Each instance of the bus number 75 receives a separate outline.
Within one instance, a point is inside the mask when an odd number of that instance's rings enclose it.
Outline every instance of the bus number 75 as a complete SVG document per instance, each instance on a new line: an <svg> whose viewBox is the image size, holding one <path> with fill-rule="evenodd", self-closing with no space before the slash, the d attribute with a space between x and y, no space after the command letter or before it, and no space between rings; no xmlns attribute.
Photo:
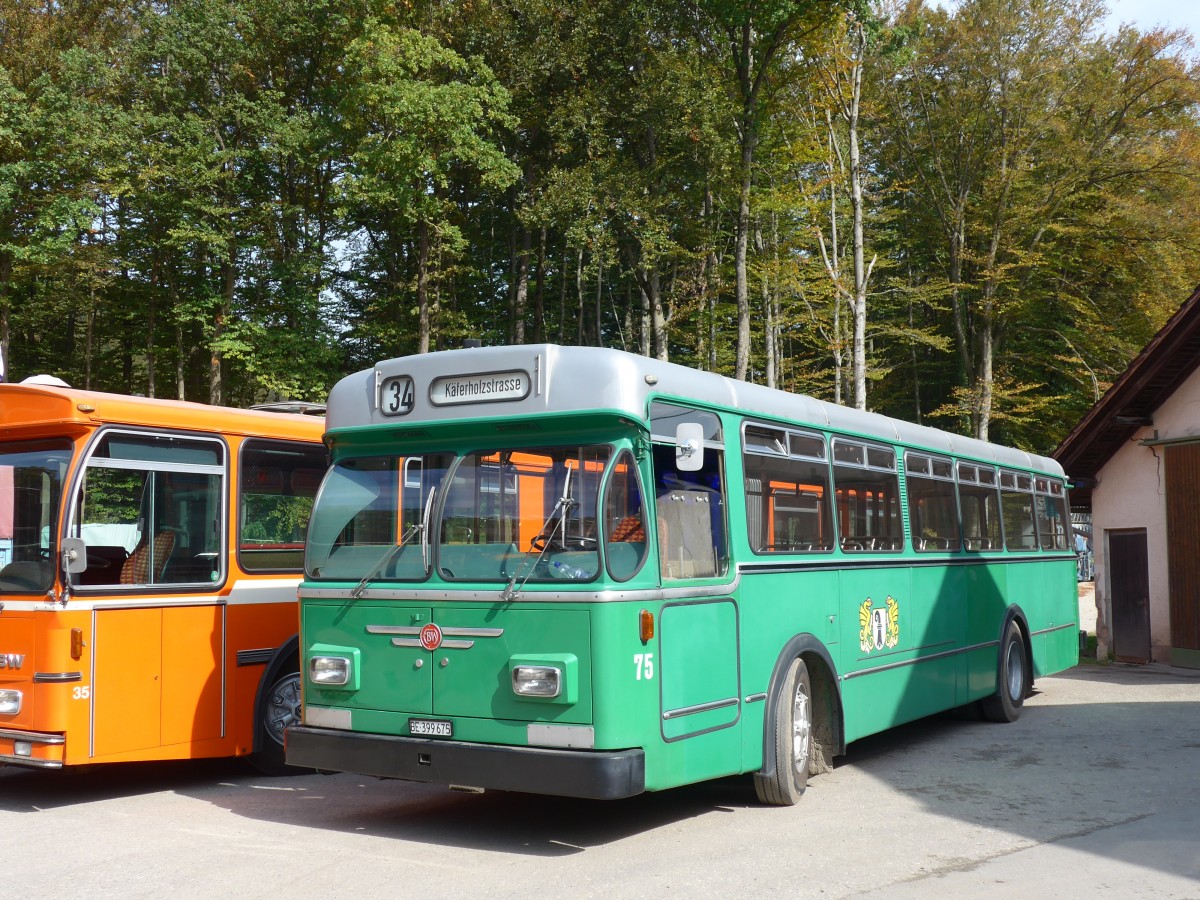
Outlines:
<svg viewBox="0 0 1200 900"><path fill-rule="evenodd" d="M633 658L636 672L636 680L652 680L654 676L653 653L647 653L643 654L635 654Z"/></svg>

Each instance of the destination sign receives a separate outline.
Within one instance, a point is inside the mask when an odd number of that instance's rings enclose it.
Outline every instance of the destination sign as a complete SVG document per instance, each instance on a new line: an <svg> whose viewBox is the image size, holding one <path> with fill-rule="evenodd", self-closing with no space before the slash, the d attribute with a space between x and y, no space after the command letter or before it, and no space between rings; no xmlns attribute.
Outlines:
<svg viewBox="0 0 1200 900"><path fill-rule="evenodd" d="M434 380L430 387L430 402L436 406L492 402L519 401L528 396L531 388L531 377L523 370L441 377Z"/></svg>

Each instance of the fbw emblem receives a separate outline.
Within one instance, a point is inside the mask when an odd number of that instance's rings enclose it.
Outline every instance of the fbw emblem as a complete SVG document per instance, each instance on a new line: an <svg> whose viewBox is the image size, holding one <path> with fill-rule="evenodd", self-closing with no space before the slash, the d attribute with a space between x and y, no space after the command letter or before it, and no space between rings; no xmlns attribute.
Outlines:
<svg viewBox="0 0 1200 900"><path fill-rule="evenodd" d="M886 598L884 606L874 608L872 598L868 598L860 605L860 649L864 652L876 651L897 646L899 638L899 620L900 608L898 602L890 595Z"/></svg>

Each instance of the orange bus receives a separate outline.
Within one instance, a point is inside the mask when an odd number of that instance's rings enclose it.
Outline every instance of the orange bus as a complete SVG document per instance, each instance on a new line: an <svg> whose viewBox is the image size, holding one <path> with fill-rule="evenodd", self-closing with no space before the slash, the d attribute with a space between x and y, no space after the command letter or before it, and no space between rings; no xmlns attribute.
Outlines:
<svg viewBox="0 0 1200 900"><path fill-rule="evenodd" d="M266 772L283 770L283 732L299 711L296 587L303 564L303 544L312 502L326 467L322 418L28 385L0 384L0 764L47 768L96 763L247 755Z"/></svg>

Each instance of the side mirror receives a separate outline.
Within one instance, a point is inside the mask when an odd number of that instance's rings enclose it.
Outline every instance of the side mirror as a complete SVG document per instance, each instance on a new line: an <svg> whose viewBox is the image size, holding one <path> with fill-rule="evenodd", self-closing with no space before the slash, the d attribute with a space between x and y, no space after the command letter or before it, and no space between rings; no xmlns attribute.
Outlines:
<svg viewBox="0 0 1200 900"><path fill-rule="evenodd" d="M86 546L83 540L79 538L68 537L63 539L61 543L61 550L64 569L69 574L78 574L88 569Z"/></svg>
<svg viewBox="0 0 1200 900"><path fill-rule="evenodd" d="M676 467L678 471L698 471L703 467L704 445L704 428L701 423L684 423L677 425L675 441L676 445Z"/></svg>

